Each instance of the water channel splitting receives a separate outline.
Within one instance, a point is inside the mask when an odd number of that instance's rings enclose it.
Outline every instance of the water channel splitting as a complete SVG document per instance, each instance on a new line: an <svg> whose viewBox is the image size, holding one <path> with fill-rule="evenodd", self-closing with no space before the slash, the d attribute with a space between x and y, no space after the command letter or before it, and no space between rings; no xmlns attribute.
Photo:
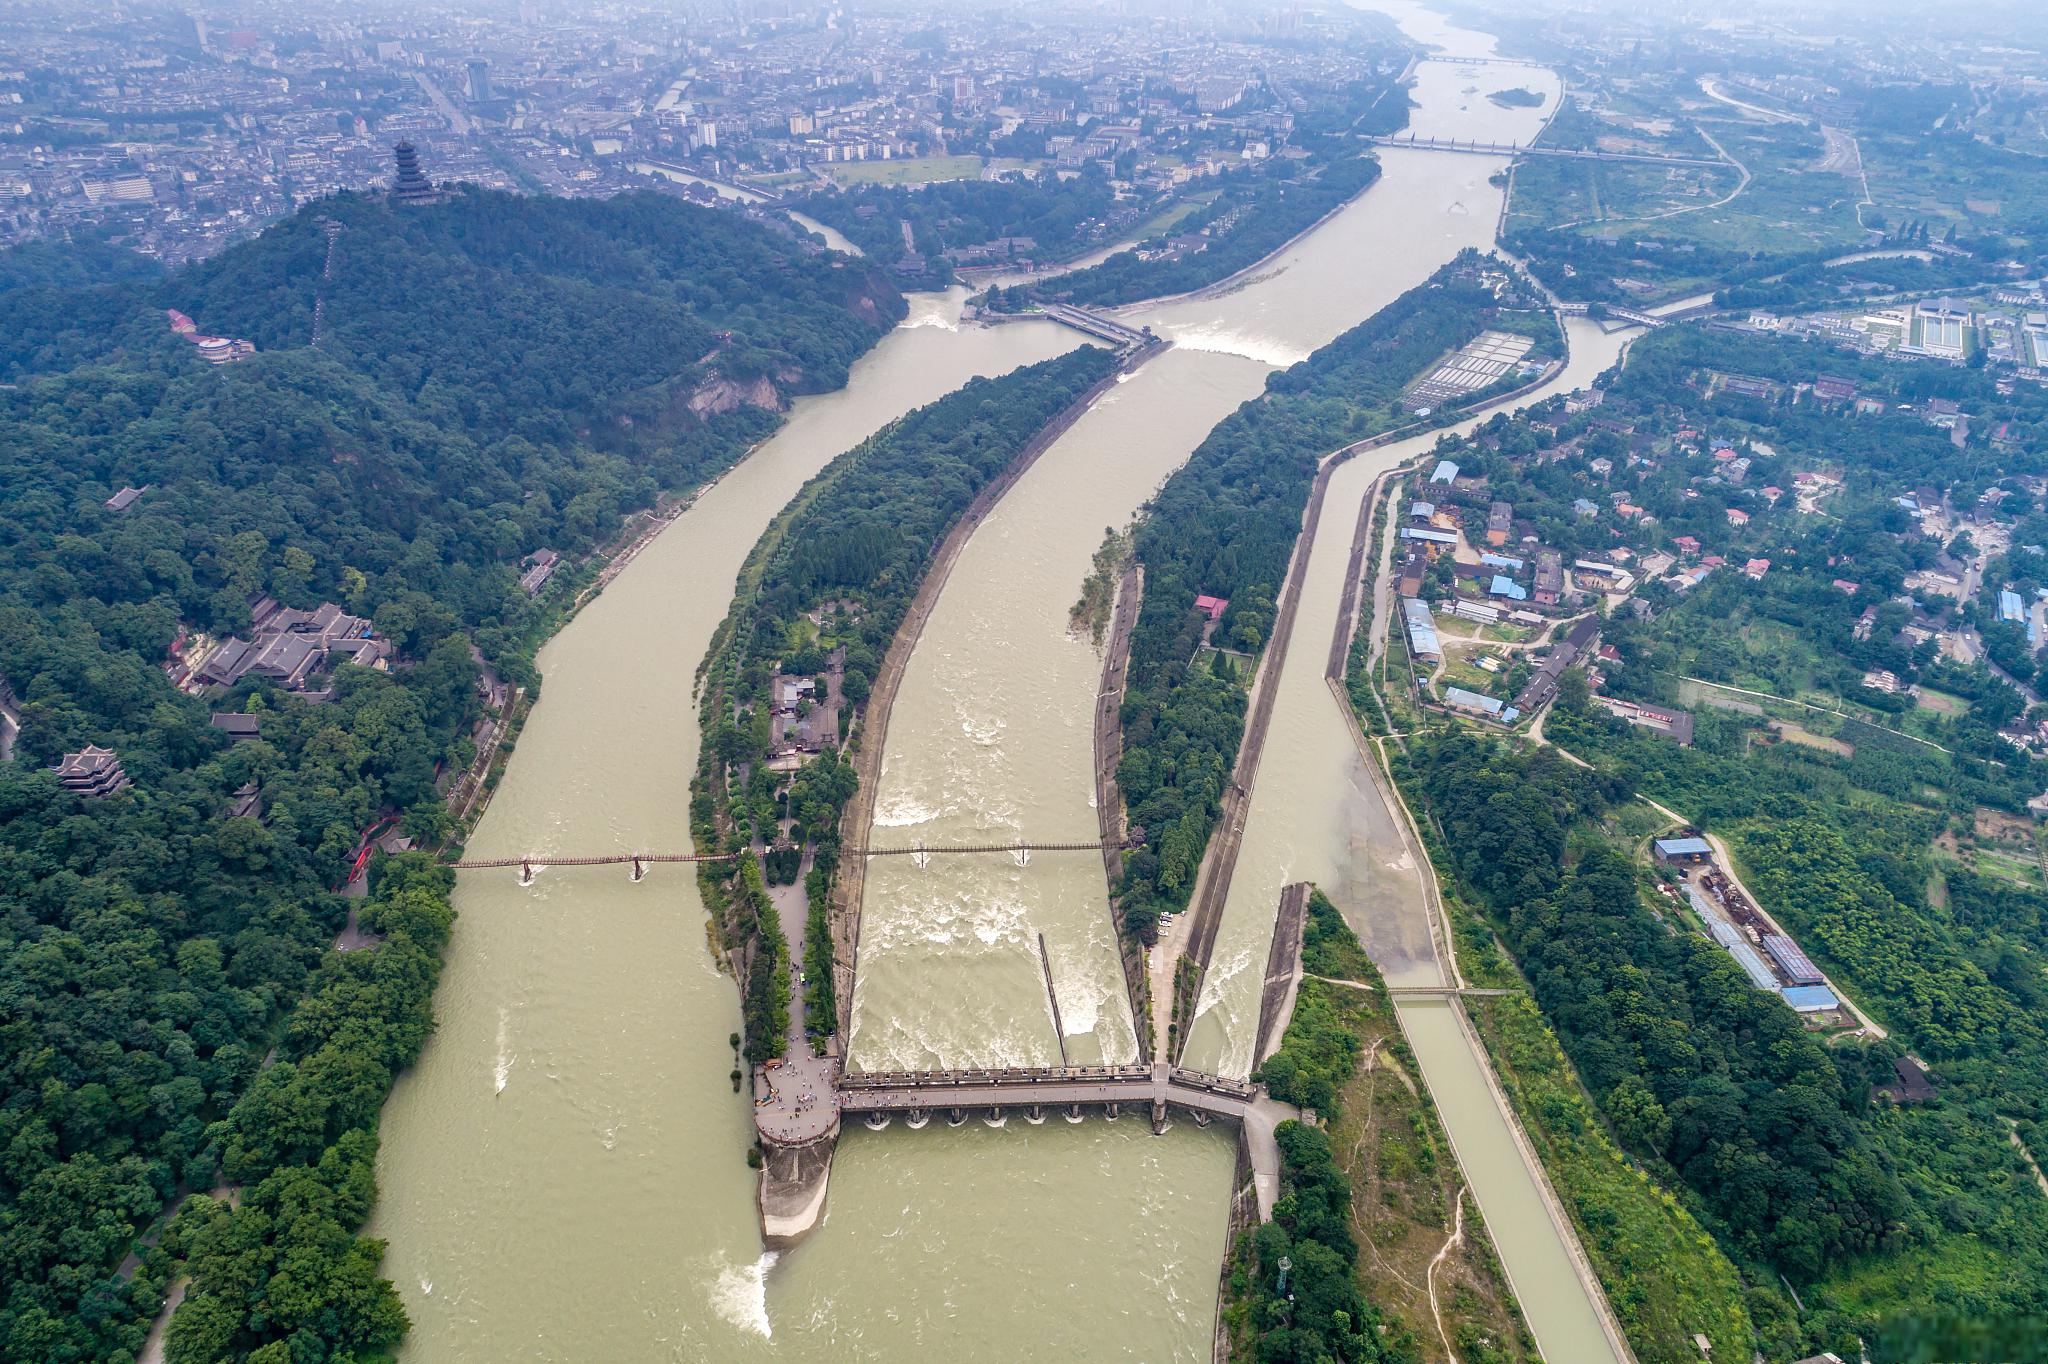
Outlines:
<svg viewBox="0 0 2048 1364"><path fill-rule="evenodd" d="M857 1323L870 1352L910 1338L896 1313L935 1275L954 1293L958 1274L988 1216L987 1153L939 1133L881 1144L863 1135L845 1151L833 1228L775 1271L780 1296L771 1343L754 1227L740 1243L727 1176L705 1176L735 1135L706 1092L723 1088L727 1059L674 1046L678 1035L726 1036L731 988L701 969L693 934L675 934L676 899L695 905L688 880L631 888L627 876L542 878L523 893L507 878L465 876L458 890L466 916L441 993L442 1030L395 1098L378 1170L388 1192L378 1221L424 1357L506 1358L551 1331L574 1331L586 1352L644 1358L649 1329L731 1357L768 1358L825 1346L815 1322ZM624 643L591 632L626 625L641 640L652 617L673 677L689 675L724 603L672 623L667 612L693 609L678 584L729 581L767 516L833 455L892 416L889 399L828 435L774 481L777 438L714 489L573 625L544 659L550 702L538 708L500 796L472 845L489 857L550 844L603 848L610 835L657 848L680 802L642 769L687 770L696 753L693 723L665 728L671 688L656 684L643 699L614 666ZM1450 198L1486 203L1471 219L1492 227L1484 158L1389 150L1382 182L1227 299L1191 302L1154 329L1177 342L1176 375L1259 386L1264 372L1240 380L1230 364L1289 364L1381 305L1379 277L1425 276L1467 221L1438 216ZM1199 1259L1209 1281L1225 1169L1214 1142L1183 1137L1145 1148L1146 1169L1169 1159L1167 1185L1131 1179L1130 1123L1089 1124L1091 1149L1120 1150L1115 1182L1088 1186L1068 1139L1012 1132L1002 1157L1069 1200L1049 1234L1062 1246L1096 1209L1131 1228L1170 1229L1170 1242L1075 1266L1093 1290L1123 1292L1164 1265ZM595 1220L616 1252L521 1277L488 1249L571 1216ZM1023 325L894 336L898 384L966 349L1037 332ZM1190 1331L1208 1336L1208 1313L1189 1324L1133 1299L1118 1313L1140 1355L1185 1354ZM1156 429L1174 419L1159 403L1196 407L1175 381L1133 386L1116 401L1144 409ZM675 1286L709 1278L715 1303L728 1273L762 1304L744 1319ZM609 1152L614 1133L634 1163L593 1181L580 1147L594 1123ZM1013 1331L1025 1326L995 1295L975 1299L962 1331ZM1460 116L1450 91L1423 89L1416 118L1514 119L1487 109ZM603 1003L591 1015L602 1059L563 1026L586 992ZM868 398L858 382L844 395L801 400L791 426ZM596 937L566 907L619 909ZM1369 279L1355 269L1362 238L1385 250ZM621 1019L667 1018L643 1047ZM611 808L648 811L648 822L610 829ZM666 1257L678 1274L636 1275L630 1267ZM1169 1208L1114 1202L1145 1186ZM1060 938L1030 971L1063 970ZM880 1235L901 1208L914 1235ZM1439 234L1393 230L1438 221ZM1169 1072L1163 1088L1195 1096ZM1033 1228L1005 1213L1016 1236Z"/></svg>

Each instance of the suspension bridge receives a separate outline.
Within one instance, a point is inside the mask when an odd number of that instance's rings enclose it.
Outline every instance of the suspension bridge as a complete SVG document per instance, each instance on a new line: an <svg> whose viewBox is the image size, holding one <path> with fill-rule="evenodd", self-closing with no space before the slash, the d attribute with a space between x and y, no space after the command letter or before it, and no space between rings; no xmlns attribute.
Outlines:
<svg viewBox="0 0 2048 1364"><path fill-rule="evenodd" d="M450 864L459 871L519 867L521 885L532 883L537 868L630 865L634 882L642 879L651 865L733 861L741 854L662 853L617 853L586 857L531 854L499 858L465 858ZM1106 849L1121 849L1138 845L1132 840L1094 840L1073 842L1042 842L1014 841L1009 843L916 845L897 847L855 847L842 850L846 857L862 857L994 854L1026 855L1038 852L1086 852L1100 854Z"/></svg>

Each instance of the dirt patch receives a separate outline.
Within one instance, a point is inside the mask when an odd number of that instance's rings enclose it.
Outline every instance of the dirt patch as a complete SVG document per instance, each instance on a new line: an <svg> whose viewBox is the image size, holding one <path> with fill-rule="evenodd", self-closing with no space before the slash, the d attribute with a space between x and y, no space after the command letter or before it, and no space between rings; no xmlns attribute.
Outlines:
<svg viewBox="0 0 2048 1364"><path fill-rule="evenodd" d="M1756 702L1743 699L1714 687L1704 686L1689 680L1680 682L1679 692L1681 702L1688 706L1706 705L1716 708L1744 714L1759 716L1764 714L1762 706Z"/></svg>
<svg viewBox="0 0 2048 1364"><path fill-rule="evenodd" d="M1834 753L1844 757L1854 756L1854 746L1844 741L1815 734L1795 724L1782 721L1772 721L1770 727L1779 740Z"/></svg>
<svg viewBox="0 0 2048 1364"><path fill-rule="evenodd" d="M1967 703L1960 698L1944 693L1931 691L1923 687L1915 698L1916 707L1938 714L1949 716L1959 715L1967 711Z"/></svg>
<svg viewBox="0 0 2048 1364"><path fill-rule="evenodd" d="M1975 835L1979 841L2006 843L2025 849L2032 849L2033 822L1980 805L1974 812Z"/></svg>

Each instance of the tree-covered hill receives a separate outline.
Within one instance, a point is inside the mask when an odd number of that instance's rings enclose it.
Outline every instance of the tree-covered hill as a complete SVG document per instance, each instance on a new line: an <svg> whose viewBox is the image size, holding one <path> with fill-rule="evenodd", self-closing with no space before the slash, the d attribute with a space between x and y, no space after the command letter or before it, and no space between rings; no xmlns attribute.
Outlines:
<svg viewBox="0 0 2048 1364"><path fill-rule="evenodd" d="M369 197L332 198L211 261L167 277L101 248L0 254L0 641L0 671L21 711L16 760L0 767L0 1360L131 1360L174 1272L191 1274L194 1296L169 1337L170 1360L382 1358L403 1332L403 1312L375 1270L382 1248L355 1235L371 1204L375 1117L391 1081L431 1029L431 982L447 927L447 873L419 866L385 874L360 920L384 945L346 956L329 948L348 913L338 894L368 827L390 815L429 838L448 828L437 777L470 761L480 704L474 649L507 676L531 680L531 651L563 608L518 586L521 557L544 547L572 556L612 539L624 514L727 468L773 426L784 395L832 387L902 313L901 297L863 266L821 256L745 220L648 194L595 204L465 193L443 204L396 211ZM321 705L249 676L224 696L184 695L161 666L181 635L247 632L257 594L306 610L328 601L367 619L398 653L389 673L337 664ZM63 792L49 764L90 742L115 749L134 787L102 800ZM137 1240L166 1204L224 1179L247 1190L240 1213L200 1204L152 1251ZM190 314L201 333L252 339L256 354L215 367L169 325L166 308ZM233 745L208 717L220 709L255 715L260 736ZM342 224L329 277L323 217ZM103 505L122 486L145 489L124 511ZM310 346L316 296L323 298L321 347Z"/></svg>
<svg viewBox="0 0 2048 1364"><path fill-rule="evenodd" d="M917 251L928 259L933 283L950 282L953 270L943 254L949 249L974 247L1000 239L1029 238L1034 245L1017 254L1051 261L1076 254L1105 238L1118 203L1106 176L1096 169L1064 178L1049 170L1029 179L951 181L918 186L867 185L841 192L813 193L793 206L842 232L876 262L897 261L904 252L901 224L909 222Z"/></svg>
<svg viewBox="0 0 2048 1364"><path fill-rule="evenodd" d="M43 285L0 263L0 373L45 372L116 355L131 358L177 348L161 310L176 307L205 333L250 339L260 351L305 347L312 341L316 301L325 297L321 349L388 390L455 417L471 429L560 439L582 424L646 419L714 377L745 384L766 376L781 395L838 387L848 366L901 311L894 289L861 263L815 256L743 219L650 192L603 200L529 199L470 189L439 205L395 207L374 196L341 195L168 280L128 279L81 288L66 278Z"/></svg>

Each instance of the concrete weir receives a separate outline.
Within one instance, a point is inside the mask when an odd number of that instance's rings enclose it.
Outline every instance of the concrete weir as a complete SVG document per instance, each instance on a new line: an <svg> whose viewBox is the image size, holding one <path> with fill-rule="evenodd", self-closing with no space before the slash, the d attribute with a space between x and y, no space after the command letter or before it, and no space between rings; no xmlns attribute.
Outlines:
<svg viewBox="0 0 2048 1364"><path fill-rule="evenodd" d="M769 1249L785 1249L795 1245L820 1222L825 1205L831 1164L838 1137L836 1122L828 1135L800 1145L762 1144L764 1159L760 1189L760 1211L763 1243Z"/></svg>
<svg viewBox="0 0 2048 1364"><path fill-rule="evenodd" d="M764 1157L760 1194L763 1240L770 1249L786 1249L801 1240L823 1217L832 1158L844 1119L857 1115L878 1131L899 1116L915 1131L936 1114L956 1128L975 1115L996 1126L1013 1112L1040 1123L1050 1110L1076 1122L1094 1112L1114 1122L1134 1107L1148 1113L1155 1134L1167 1130L1170 1112L1182 1112L1203 1128L1219 1118L1239 1124L1242 1166L1249 1168L1260 1220L1270 1218L1279 1190L1279 1154L1275 1134L1278 1124L1300 1114L1249 1083L1156 1063L1126 1066L1068 1066L992 1070L834 1073L830 1130L803 1143L761 1140Z"/></svg>

